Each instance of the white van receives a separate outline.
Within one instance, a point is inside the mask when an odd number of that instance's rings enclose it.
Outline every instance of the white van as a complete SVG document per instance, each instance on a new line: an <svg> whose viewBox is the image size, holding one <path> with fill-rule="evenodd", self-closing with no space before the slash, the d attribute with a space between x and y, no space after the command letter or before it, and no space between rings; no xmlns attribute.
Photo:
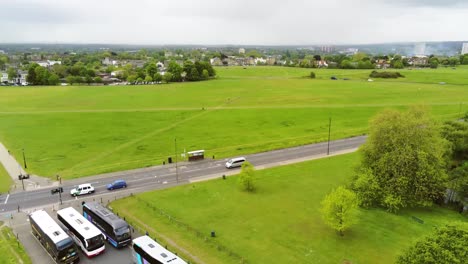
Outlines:
<svg viewBox="0 0 468 264"><path fill-rule="evenodd" d="M227 161L225 165L226 169L227 167L228 169L242 166L242 164L247 160L243 157L237 157L239 158L234 158Z"/></svg>
<svg viewBox="0 0 468 264"><path fill-rule="evenodd" d="M78 185L78 187L74 188L70 191L70 194L73 196L79 196L85 194L89 194L94 193L95 189L94 188L91 184L80 184L82 185Z"/></svg>

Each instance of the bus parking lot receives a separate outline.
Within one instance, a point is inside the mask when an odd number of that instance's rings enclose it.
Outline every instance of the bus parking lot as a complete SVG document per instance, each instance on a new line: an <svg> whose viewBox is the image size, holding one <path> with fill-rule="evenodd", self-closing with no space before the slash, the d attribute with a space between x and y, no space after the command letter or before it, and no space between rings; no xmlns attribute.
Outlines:
<svg viewBox="0 0 468 264"><path fill-rule="evenodd" d="M6 215L4 221L8 223L16 234L30 256L34 264L49 264L54 262L37 240L32 234L28 214L35 210L30 210L32 211L21 212L13 214L13 219L10 215ZM87 258L79 249L80 263L124 264L129 264L133 263L132 258L132 254L130 246L125 247L120 249L116 249L107 242L105 244L106 248L104 253L93 258ZM43 208L56 222L60 222L57 219L57 207ZM81 201L76 199L72 204L64 205L60 208L71 206L81 213ZM140 235L137 231L132 229L132 237L134 238L140 236Z"/></svg>

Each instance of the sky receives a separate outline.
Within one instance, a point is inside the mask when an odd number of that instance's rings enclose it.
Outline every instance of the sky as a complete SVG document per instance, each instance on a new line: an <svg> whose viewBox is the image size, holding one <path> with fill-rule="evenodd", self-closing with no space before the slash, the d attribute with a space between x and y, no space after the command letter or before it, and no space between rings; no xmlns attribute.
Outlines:
<svg viewBox="0 0 468 264"><path fill-rule="evenodd" d="M460 41L468 39L468 0L322 0L132 0L0 0L0 43L76 43L168 45L172 44L231 45L297 45L330 44L359 44L397 42Z"/></svg>

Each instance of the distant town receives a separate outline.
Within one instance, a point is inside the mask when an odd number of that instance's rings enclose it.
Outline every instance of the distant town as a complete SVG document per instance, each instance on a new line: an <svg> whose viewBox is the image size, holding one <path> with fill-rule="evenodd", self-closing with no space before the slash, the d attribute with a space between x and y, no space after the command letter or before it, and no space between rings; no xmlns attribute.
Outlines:
<svg viewBox="0 0 468 264"><path fill-rule="evenodd" d="M216 74L212 66L279 66L309 68L354 69L385 69L392 68L399 69L407 67L422 68L452 67L462 64L468 64L468 43L458 42L425 43L342 46L327 45L306 47L237 47L233 46L223 47L170 46L166 47L102 45L58 45L8 44L0 45L0 85L5 86L93 84L102 85L156 84L166 82L201 81L214 78Z"/></svg>

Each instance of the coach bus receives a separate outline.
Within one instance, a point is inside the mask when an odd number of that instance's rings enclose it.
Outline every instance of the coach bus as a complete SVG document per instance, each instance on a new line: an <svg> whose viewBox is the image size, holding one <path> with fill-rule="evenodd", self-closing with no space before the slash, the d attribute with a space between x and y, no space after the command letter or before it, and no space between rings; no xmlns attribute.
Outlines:
<svg viewBox="0 0 468 264"><path fill-rule="evenodd" d="M48 213L42 210L31 213L29 219L33 235L37 239L47 252L52 259L57 263L64 264L79 263L79 258L76 246L73 241L57 223L50 217Z"/></svg>
<svg viewBox="0 0 468 264"><path fill-rule="evenodd" d="M129 225L123 220L117 216L112 212L97 202L89 202L87 203L83 202L82 205L83 212L83 216L101 230L110 244L115 247L118 248L124 247L131 243L131 235Z"/></svg>
<svg viewBox="0 0 468 264"><path fill-rule="evenodd" d="M142 236L137 238L132 241L132 251L134 263L139 264L164 264L168 263L173 264L187 264L187 263L174 254L163 247L148 236Z"/></svg>
<svg viewBox="0 0 468 264"><path fill-rule="evenodd" d="M82 250L86 256L91 257L98 255L104 252L105 248L104 241L104 237L101 231L97 228L72 207L68 207L57 211L58 220L68 229L70 235Z"/></svg>

